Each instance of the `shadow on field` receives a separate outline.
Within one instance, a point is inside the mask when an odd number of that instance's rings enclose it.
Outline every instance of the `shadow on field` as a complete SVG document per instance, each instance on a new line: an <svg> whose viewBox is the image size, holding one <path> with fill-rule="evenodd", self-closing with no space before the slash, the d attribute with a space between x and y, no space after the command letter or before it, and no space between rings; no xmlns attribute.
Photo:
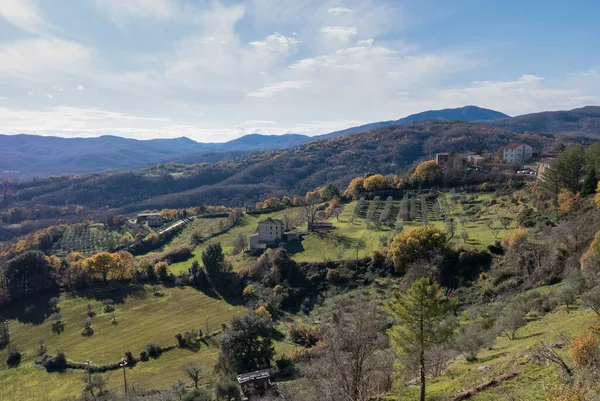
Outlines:
<svg viewBox="0 0 600 401"><path fill-rule="evenodd" d="M26 300L14 304L6 310L0 315L0 320L8 319L9 320L15 320L21 323L37 325L41 324L50 316L55 312L49 304L50 299L59 296L58 292L53 293L48 293L37 296L34 302L29 302Z"/></svg>
<svg viewBox="0 0 600 401"><path fill-rule="evenodd" d="M301 240L295 240L293 241L287 242L284 247L288 254L292 255L305 251L305 248L304 248Z"/></svg>
<svg viewBox="0 0 600 401"><path fill-rule="evenodd" d="M111 284L104 287L95 287L87 289L86 290L76 294L79 297L101 301L108 299L111 299L116 305L124 302L126 298L131 297L139 299L145 299L149 294L143 285L123 284Z"/></svg>

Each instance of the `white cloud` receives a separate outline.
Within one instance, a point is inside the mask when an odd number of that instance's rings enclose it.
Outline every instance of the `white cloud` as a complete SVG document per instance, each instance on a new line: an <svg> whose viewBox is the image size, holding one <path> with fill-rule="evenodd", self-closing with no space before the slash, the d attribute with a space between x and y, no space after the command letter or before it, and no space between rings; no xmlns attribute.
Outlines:
<svg viewBox="0 0 600 401"><path fill-rule="evenodd" d="M54 97L52 94L48 93L46 94L49 99L53 99Z"/></svg>
<svg viewBox="0 0 600 401"><path fill-rule="evenodd" d="M165 20L181 16L181 11L177 6L176 2L168 0L95 0L96 4L105 9L114 22L118 22L118 19L126 17L131 18L144 18L161 20Z"/></svg>
<svg viewBox="0 0 600 401"><path fill-rule="evenodd" d="M248 93L247 97L270 97L274 96L279 93L285 91L292 89L302 89L306 87L311 81L283 81L277 83L271 84L263 87L255 91Z"/></svg>
<svg viewBox="0 0 600 401"><path fill-rule="evenodd" d="M27 91L27 92L30 96L34 96L34 93L30 91Z"/></svg>
<svg viewBox="0 0 600 401"><path fill-rule="evenodd" d="M321 32L327 36L335 38L346 41L351 37L356 35L358 31L356 27L329 26L321 28Z"/></svg>
<svg viewBox="0 0 600 401"><path fill-rule="evenodd" d="M261 125L272 125L276 124L276 122L269 120L247 120L249 121L245 121L242 125L248 126Z"/></svg>
<svg viewBox="0 0 600 401"><path fill-rule="evenodd" d="M351 9L343 7L334 7L328 9L328 12L333 14L336 15L344 14L348 13L352 13L355 11Z"/></svg>
<svg viewBox="0 0 600 401"><path fill-rule="evenodd" d="M84 91L85 89L85 87L84 86L80 84L81 85L78 85L76 89L79 91Z"/></svg>
<svg viewBox="0 0 600 401"><path fill-rule="evenodd" d="M455 106L470 104L474 104L484 107L501 110L513 115L545 110L562 109L569 109L579 107L583 105L600 101L600 96L594 95L587 95L580 90L571 88L562 88L558 85L554 86L543 86L545 79L534 75L525 74L515 80L499 81L475 81L468 87L439 91L437 94L440 104Z"/></svg>
<svg viewBox="0 0 600 401"><path fill-rule="evenodd" d="M28 0L2 0L0 3L0 17L26 31L39 34L46 32L52 29L52 28L40 15L35 4Z"/></svg>
<svg viewBox="0 0 600 401"><path fill-rule="evenodd" d="M293 37L287 37L279 33L275 33L270 35L262 41L255 41L249 42L249 46L250 45L258 49L262 49L267 50L273 52L285 52L296 46L300 42Z"/></svg>
<svg viewBox="0 0 600 401"><path fill-rule="evenodd" d="M34 79L54 73L79 73L83 67L82 63L88 60L90 56L90 50L80 44L59 39L26 39L5 43L0 43L0 74L6 74L26 79Z"/></svg>
<svg viewBox="0 0 600 401"><path fill-rule="evenodd" d="M54 85L53 88L55 91L63 92L64 90L61 86L57 85Z"/></svg>

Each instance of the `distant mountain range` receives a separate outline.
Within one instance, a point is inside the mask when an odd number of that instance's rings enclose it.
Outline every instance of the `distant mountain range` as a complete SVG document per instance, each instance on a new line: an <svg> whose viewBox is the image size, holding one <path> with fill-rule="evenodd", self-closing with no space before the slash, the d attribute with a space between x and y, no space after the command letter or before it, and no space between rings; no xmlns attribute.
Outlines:
<svg viewBox="0 0 600 401"><path fill-rule="evenodd" d="M406 117L396 120L371 123L364 125L330 133L320 136L321 139L327 139L345 135L368 131L374 129L393 125L406 124L419 121L430 120L462 121L471 122L481 122L499 119L510 118L510 116L500 112L475 106L466 106L461 108L437 110L432 110L410 115Z"/></svg>
<svg viewBox="0 0 600 401"><path fill-rule="evenodd" d="M205 161L211 163L236 157L245 156L256 151L288 149L316 140L328 139L395 125L412 124L427 120L457 120L469 122L481 122L515 132L528 131L577 135L600 138L600 106L590 106L575 110L537 113L514 117L492 110L471 106L461 108L427 111L396 120L377 122L313 137L299 134L273 135L250 134L225 143L200 143L187 138L139 140L110 136L103 136L96 138L65 138L30 135L0 135L0 177L23 178L40 177L59 174L78 174L114 170L129 170L169 161L188 163Z"/></svg>

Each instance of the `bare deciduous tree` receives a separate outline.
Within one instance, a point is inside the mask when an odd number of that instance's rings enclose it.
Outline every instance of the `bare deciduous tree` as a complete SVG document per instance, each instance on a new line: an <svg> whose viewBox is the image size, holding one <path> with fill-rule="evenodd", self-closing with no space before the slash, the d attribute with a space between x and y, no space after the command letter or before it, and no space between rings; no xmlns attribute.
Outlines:
<svg viewBox="0 0 600 401"><path fill-rule="evenodd" d="M387 338L384 333L386 322L383 314L379 306L362 295L346 304L341 310L334 313L330 324L325 328L324 343L321 358L310 366L307 373L308 380L313 386L314 396L310 399L330 401L365 401L391 390L392 383L394 356L388 346Z"/></svg>
<svg viewBox="0 0 600 401"><path fill-rule="evenodd" d="M183 369L186 374L193 382L196 389L197 389L200 381L201 375L201 368L199 364L194 363L190 363L185 365Z"/></svg>

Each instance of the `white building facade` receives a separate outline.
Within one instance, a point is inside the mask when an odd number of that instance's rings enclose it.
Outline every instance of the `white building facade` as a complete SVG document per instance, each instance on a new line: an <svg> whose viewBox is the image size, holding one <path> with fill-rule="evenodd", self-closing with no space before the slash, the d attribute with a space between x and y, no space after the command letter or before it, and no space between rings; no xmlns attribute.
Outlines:
<svg viewBox="0 0 600 401"><path fill-rule="evenodd" d="M532 147L526 144L511 144L503 149L503 161L506 163L522 163L528 160L532 157L533 150Z"/></svg>
<svg viewBox="0 0 600 401"><path fill-rule="evenodd" d="M267 218L259 222L257 231L250 237L250 246L251 250L260 248L262 244L277 244L283 240L284 225L282 220Z"/></svg>

